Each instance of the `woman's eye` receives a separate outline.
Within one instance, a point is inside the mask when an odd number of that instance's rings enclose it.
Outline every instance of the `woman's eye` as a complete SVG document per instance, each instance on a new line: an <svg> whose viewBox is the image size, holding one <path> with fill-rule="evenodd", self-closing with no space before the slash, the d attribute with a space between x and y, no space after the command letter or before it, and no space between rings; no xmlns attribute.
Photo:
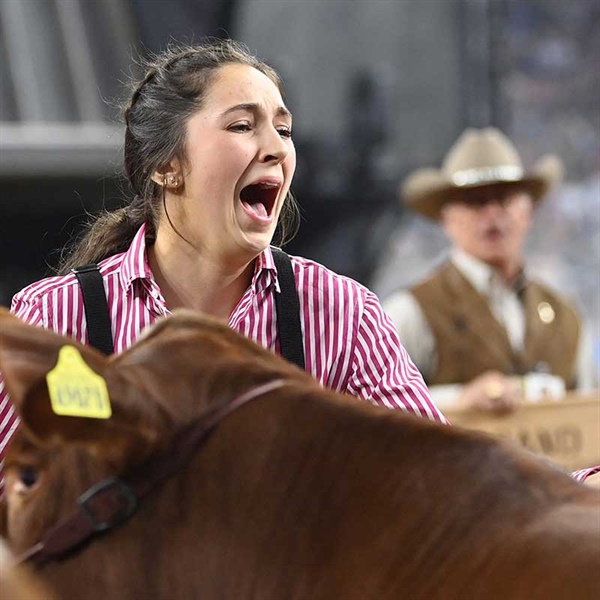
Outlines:
<svg viewBox="0 0 600 600"><path fill-rule="evenodd" d="M241 132L250 131L251 127L249 123L239 123L231 126L229 128L230 131Z"/></svg>
<svg viewBox="0 0 600 600"><path fill-rule="evenodd" d="M37 481L38 475L36 470L33 467L27 466L25 467L20 467L19 472L19 478L22 484L28 487L32 487Z"/></svg>
<svg viewBox="0 0 600 600"><path fill-rule="evenodd" d="M280 136L284 138L288 138L288 139L292 137L292 130L286 127L287 128L279 128L278 131Z"/></svg>

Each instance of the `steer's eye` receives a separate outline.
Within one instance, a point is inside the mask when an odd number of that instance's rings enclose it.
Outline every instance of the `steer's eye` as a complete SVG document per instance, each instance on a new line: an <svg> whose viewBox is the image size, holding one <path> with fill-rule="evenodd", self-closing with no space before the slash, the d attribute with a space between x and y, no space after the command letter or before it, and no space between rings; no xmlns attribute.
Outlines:
<svg viewBox="0 0 600 600"><path fill-rule="evenodd" d="M29 466L23 466L19 468L19 478L22 484L27 487L31 487L37 482L38 476L37 471L33 467Z"/></svg>

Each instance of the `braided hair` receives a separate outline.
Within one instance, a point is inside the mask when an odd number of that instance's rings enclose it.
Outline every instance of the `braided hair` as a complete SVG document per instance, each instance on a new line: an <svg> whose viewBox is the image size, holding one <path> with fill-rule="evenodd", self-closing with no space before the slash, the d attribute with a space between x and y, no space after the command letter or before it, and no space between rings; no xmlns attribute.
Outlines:
<svg viewBox="0 0 600 600"><path fill-rule="evenodd" d="M59 268L60 273L66 273L75 266L96 262L127 249L142 224L146 223L146 232L149 241L154 240L164 189L151 179L154 173L175 158L185 164L186 123L201 107L218 70L227 64L241 64L255 68L271 79L284 96L283 85L277 72L255 56L241 43L231 40L210 39L198 46L169 45L165 51L143 62L145 74L141 80L133 83L128 103L122 108L125 127L124 160L124 174L129 186L131 200L124 207L111 211L105 211L92 218L84 235L64 257ZM292 196L288 194L281 213L279 231L282 243L293 236L297 228L298 208Z"/></svg>

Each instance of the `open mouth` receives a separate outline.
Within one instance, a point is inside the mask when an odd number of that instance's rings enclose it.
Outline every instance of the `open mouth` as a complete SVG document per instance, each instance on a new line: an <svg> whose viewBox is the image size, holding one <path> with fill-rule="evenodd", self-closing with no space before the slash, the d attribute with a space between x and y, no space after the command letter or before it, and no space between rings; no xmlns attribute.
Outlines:
<svg viewBox="0 0 600 600"><path fill-rule="evenodd" d="M240 195L240 199L247 211L261 218L267 218L272 215L276 200L280 189L280 185L276 183L266 182L261 182L254 184L250 184L242 189Z"/></svg>

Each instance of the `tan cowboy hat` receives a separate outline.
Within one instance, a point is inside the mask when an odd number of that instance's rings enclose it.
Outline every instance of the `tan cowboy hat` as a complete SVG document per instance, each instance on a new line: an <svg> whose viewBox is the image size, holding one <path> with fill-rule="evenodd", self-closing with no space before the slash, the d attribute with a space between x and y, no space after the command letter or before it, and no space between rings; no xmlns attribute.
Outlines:
<svg viewBox="0 0 600 600"><path fill-rule="evenodd" d="M559 158L553 155L546 155L538 161L530 172L525 172L520 156L511 141L496 128L473 129L468 128L458 139L446 155L441 169L425 168L415 171L405 179L401 187L401 195L405 203L416 211L432 219L439 219L442 206L457 195L450 192L462 189L468 189L500 183L518 183L527 189L535 202L541 200L563 177L563 165Z"/></svg>

